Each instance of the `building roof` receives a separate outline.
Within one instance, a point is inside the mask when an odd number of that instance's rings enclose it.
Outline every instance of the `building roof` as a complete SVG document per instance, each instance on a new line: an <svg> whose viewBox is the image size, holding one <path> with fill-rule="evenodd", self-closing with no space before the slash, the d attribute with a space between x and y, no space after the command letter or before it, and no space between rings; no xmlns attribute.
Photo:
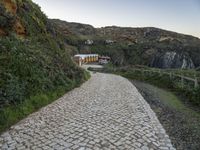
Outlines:
<svg viewBox="0 0 200 150"><path fill-rule="evenodd" d="M78 54L73 57L81 57L83 59L87 57L91 57L98 56L98 54Z"/></svg>

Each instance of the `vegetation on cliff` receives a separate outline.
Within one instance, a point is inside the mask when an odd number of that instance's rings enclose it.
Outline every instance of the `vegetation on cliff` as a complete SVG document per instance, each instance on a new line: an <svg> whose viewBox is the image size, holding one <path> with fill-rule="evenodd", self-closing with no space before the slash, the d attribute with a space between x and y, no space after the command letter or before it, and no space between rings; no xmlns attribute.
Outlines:
<svg viewBox="0 0 200 150"><path fill-rule="evenodd" d="M39 6L35 4L30 0L2 0L0 3L0 131L28 114L56 99L67 91L79 85L88 78L88 74L74 64L69 53L70 53L66 43L63 38L55 29L53 25L49 22L47 17L42 13Z"/></svg>

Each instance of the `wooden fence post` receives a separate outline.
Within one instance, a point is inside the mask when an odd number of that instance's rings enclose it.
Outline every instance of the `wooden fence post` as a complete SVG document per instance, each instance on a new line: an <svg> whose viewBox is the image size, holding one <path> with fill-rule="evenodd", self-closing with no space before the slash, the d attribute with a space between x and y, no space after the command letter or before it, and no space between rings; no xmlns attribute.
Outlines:
<svg viewBox="0 0 200 150"><path fill-rule="evenodd" d="M159 75L161 78L163 74L164 74L161 70L160 68L159 71Z"/></svg>
<svg viewBox="0 0 200 150"><path fill-rule="evenodd" d="M172 73L170 71L170 80L172 80Z"/></svg>
<svg viewBox="0 0 200 150"><path fill-rule="evenodd" d="M141 73L142 71L142 76L144 76L144 70L142 68Z"/></svg>
<svg viewBox="0 0 200 150"><path fill-rule="evenodd" d="M181 76L181 86L183 89L184 85L184 79L182 75Z"/></svg>
<svg viewBox="0 0 200 150"><path fill-rule="evenodd" d="M198 88L199 84L198 86L198 80L195 74L194 86L194 88Z"/></svg>

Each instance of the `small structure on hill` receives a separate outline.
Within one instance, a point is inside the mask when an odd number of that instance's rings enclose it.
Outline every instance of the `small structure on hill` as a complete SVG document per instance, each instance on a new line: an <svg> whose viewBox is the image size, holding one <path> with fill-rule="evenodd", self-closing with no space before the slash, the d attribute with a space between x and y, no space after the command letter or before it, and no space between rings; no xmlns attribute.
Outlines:
<svg viewBox="0 0 200 150"><path fill-rule="evenodd" d="M106 56L100 56L98 62L99 60L99 64L103 65L109 63L111 59L110 57Z"/></svg>
<svg viewBox="0 0 200 150"><path fill-rule="evenodd" d="M99 56L98 54L78 54L74 56L74 61L80 66L82 66L82 64L87 63L94 62L98 62Z"/></svg>

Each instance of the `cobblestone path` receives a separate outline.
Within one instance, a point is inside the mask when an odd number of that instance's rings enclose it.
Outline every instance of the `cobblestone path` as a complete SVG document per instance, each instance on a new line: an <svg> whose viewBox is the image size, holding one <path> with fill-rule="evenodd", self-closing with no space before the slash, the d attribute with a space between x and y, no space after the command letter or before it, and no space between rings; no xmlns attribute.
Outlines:
<svg viewBox="0 0 200 150"><path fill-rule="evenodd" d="M79 88L75 89L53 103L26 118L14 126L9 130L0 136L0 149L44 149L51 150L51 149L94 150L102 149L109 150L123 150L128 149L132 150L137 149L147 150L160 149L164 150L173 149L169 138L165 131L152 110L134 86L126 79L119 76L106 74L97 73L92 75L91 79L85 83Z"/></svg>

